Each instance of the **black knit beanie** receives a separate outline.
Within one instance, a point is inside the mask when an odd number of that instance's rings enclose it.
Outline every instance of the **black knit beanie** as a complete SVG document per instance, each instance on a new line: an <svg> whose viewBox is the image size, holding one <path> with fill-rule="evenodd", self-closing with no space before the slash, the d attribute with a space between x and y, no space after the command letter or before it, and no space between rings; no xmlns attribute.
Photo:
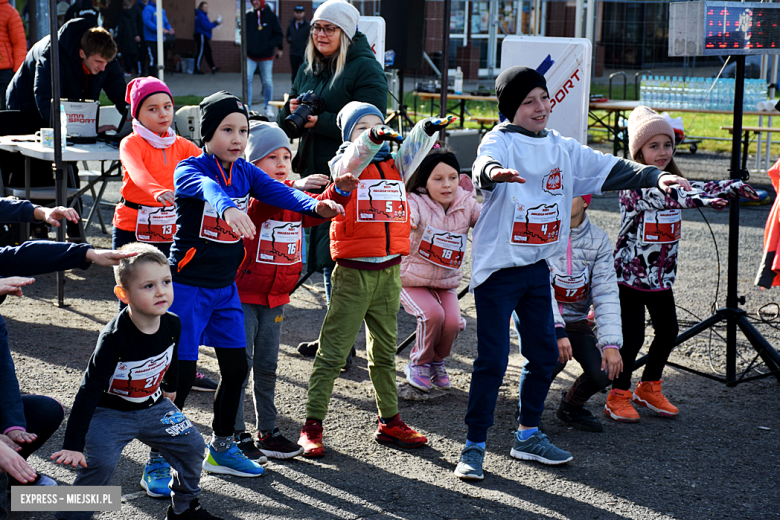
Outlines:
<svg viewBox="0 0 780 520"><path fill-rule="evenodd" d="M460 173L460 165L454 153L450 152L446 152L442 153L432 153L426 156L421 163L418 171L420 178L428 178L430 174L437 165L441 163L444 163L450 166L456 170L456 172Z"/></svg>
<svg viewBox="0 0 780 520"><path fill-rule="evenodd" d="M199 106L200 110L200 118L201 134L204 142L210 141L223 119L232 113L237 112L243 114L247 119L247 127L248 125L248 115L247 108L240 99L226 91L219 91L203 99Z"/></svg>
<svg viewBox="0 0 780 520"><path fill-rule="evenodd" d="M516 66L507 69L500 74L496 79L495 86L499 110L511 123L520 105L529 93L537 87L543 88L549 94L544 76L537 71L533 69L521 66Z"/></svg>

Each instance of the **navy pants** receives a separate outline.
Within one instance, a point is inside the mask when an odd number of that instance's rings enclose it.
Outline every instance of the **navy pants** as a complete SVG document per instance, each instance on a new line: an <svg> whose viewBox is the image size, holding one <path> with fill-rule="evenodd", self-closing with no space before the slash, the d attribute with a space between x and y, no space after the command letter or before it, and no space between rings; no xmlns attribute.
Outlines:
<svg viewBox="0 0 780 520"><path fill-rule="evenodd" d="M523 369L523 384L520 389L521 412L520 423L525 426L534 427L538 426L552 378L552 373L557 364L558 352L552 307L549 269L546 261L541 260L533 265L502 269L493 273L489 278L474 290L477 313L478 355L474 363L465 422L468 427L467 439L473 442L486 442L488 428L494 424L494 412L500 387L507 367L510 346L509 327L512 312L516 311L523 326L520 331L521 341L521 353L528 361Z"/></svg>

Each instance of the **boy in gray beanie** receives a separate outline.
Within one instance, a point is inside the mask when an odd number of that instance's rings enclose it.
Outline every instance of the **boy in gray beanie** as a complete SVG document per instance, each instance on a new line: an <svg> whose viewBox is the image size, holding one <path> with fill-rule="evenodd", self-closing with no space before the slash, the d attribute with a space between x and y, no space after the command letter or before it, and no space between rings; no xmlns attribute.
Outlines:
<svg viewBox="0 0 780 520"><path fill-rule="evenodd" d="M284 307L301 274L302 260L301 253L303 228L322 224L324 220L292 211L281 209L252 198L249 203L248 214L259 233L254 237L243 237L245 256L237 272L236 282L244 316L248 370L243 383L244 390L249 384L249 371L254 371L253 398L255 409L257 436L256 440L246 431L242 398L237 411L235 427L239 449L251 460L263 457L284 459L297 456L303 451L302 447L284 437L275 424L277 413L274 403L275 384ZM298 187L287 178L291 170L291 148L286 134L274 123L252 121L250 128L245 158L272 178L290 187ZM345 207L358 182L351 172L338 177L321 195L308 194L318 200L331 200Z"/></svg>

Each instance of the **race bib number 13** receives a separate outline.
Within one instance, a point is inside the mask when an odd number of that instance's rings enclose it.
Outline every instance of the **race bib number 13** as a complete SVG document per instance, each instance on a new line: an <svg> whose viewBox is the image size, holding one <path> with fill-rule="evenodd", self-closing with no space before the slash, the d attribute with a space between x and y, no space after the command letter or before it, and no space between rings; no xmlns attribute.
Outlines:
<svg viewBox="0 0 780 520"><path fill-rule="evenodd" d="M357 195L357 222L406 222L408 213L405 189L403 182L394 180L374 179L372 180L361 180L358 186Z"/></svg>
<svg viewBox="0 0 780 520"><path fill-rule="evenodd" d="M141 206L138 212L136 231L136 238L139 242L156 243L169 243L173 241L173 237L177 230L176 219L176 212L175 207L157 207Z"/></svg>

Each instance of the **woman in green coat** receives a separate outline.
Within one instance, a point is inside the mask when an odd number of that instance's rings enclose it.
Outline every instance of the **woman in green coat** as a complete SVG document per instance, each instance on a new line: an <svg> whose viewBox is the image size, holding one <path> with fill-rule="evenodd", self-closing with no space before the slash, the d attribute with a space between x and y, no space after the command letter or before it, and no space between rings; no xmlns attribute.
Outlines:
<svg viewBox="0 0 780 520"><path fill-rule="evenodd" d="M328 163L336 154L342 142L341 132L336 123L336 115L348 102L355 101L369 103L377 107L382 113L386 113L388 89L386 77L364 34L357 31L359 13L356 8L342 0L328 0L315 11L311 24L311 32L305 53L305 60L297 74L289 95L289 100L278 113L278 123L283 127L282 121L299 107L299 95L312 91L324 100L325 108L323 113L308 118L293 164L302 178L317 174L330 176ZM311 229L309 253L307 253L308 271L322 271L325 279L326 299L330 300L330 273L334 265L330 258L328 232L329 222ZM315 341L299 344L299 353L313 357L319 344ZM321 187L327 182L323 177L312 178L307 189ZM349 357L347 366L352 363Z"/></svg>

